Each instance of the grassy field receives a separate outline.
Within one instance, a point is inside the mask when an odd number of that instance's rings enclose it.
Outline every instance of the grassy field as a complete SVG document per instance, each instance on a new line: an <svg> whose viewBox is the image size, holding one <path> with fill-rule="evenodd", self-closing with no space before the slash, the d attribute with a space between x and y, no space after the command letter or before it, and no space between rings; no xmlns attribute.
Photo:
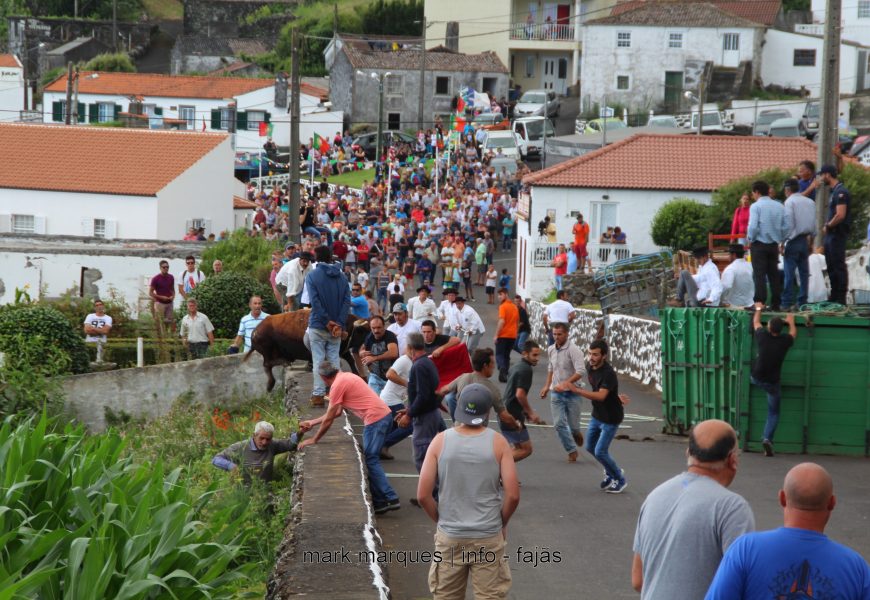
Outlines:
<svg viewBox="0 0 870 600"><path fill-rule="evenodd" d="M142 4L150 19L155 20L179 20L183 18L183 6L181 0L142 0Z"/></svg>
<svg viewBox="0 0 870 600"><path fill-rule="evenodd" d="M365 170L353 171L331 177L327 180L332 184L341 185L345 185L354 188L360 188L363 181L373 181L375 174L375 169L367 169Z"/></svg>

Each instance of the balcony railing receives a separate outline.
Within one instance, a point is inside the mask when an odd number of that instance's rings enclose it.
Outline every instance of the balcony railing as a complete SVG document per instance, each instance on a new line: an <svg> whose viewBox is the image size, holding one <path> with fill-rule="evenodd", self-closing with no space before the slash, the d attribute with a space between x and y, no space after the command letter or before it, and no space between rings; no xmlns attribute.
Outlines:
<svg viewBox="0 0 870 600"><path fill-rule="evenodd" d="M795 32L801 34L807 34L811 35L824 36L824 24L795 24Z"/></svg>
<svg viewBox="0 0 870 600"><path fill-rule="evenodd" d="M530 24L526 23L515 23L511 30L510 39L521 40L560 41L574 41L575 29L574 25L567 24L553 23Z"/></svg>
<svg viewBox="0 0 870 600"><path fill-rule="evenodd" d="M594 269L612 264L619 260L631 257L632 253L629 246L625 244L588 243L587 250ZM532 262L534 267L550 267L553 260L558 253L559 244L542 241L538 241L533 243Z"/></svg>

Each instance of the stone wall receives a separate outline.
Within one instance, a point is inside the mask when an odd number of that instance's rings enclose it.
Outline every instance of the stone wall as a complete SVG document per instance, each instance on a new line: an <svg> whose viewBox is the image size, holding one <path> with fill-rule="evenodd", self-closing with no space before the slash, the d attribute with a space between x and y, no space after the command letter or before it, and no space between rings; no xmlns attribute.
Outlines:
<svg viewBox="0 0 870 600"><path fill-rule="evenodd" d="M294 4L291 2L275 0L184 0L184 35L203 35L209 37L241 37L245 17L255 12L262 7L275 4ZM248 37L275 37L275 25L263 28L250 27L244 29Z"/></svg>
<svg viewBox="0 0 870 600"><path fill-rule="evenodd" d="M599 311L577 309L577 317L571 326L569 333L571 340L585 353L591 341L597 338L602 329L610 348L610 361L618 373L627 375L645 384L651 384L661 391L661 324L656 320L623 315L607 315L605 319ZM528 301L527 307L534 339L544 348L547 344L547 337L544 331L542 318L545 305L536 301Z"/></svg>
<svg viewBox="0 0 870 600"><path fill-rule="evenodd" d="M229 356L79 375L64 378L62 385L65 396L65 411L93 432L100 432L106 428L106 413L108 408L117 415L126 414L136 418L154 418L167 414L178 397L192 391L193 399L206 405L230 408L237 402L266 393L266 378L262 365L262 356L255 354L243 364L241 355ZM277 366L275 374L279 379L283 378L283 368Z"/></svg>

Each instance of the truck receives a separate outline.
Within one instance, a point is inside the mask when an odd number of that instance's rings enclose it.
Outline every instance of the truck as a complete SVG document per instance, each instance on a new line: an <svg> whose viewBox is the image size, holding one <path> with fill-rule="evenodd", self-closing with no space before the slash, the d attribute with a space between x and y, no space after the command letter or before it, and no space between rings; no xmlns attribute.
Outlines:
<svg viewBox="0 0 870 600"><path fill-rule="evenodd" d="M545 119L541 116L517 118L512 124L512 130L516 135L517 142L519 153L523 160L532 155L540 155L543 147L544 131L544 127L546 127L546 137L555 137L555 131L552 124L549 119Z"/></svg>

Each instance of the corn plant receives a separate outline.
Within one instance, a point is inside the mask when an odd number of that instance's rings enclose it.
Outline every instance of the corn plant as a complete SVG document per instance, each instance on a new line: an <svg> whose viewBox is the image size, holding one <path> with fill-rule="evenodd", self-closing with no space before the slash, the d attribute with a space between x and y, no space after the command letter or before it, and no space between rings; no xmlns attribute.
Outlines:
<svg viewBox="0 0 870 600"><path fill-rule="evenodd" d="M137 464L132 456L124 455L124 440L115 432L89 438L80 427L68 426L52 431L53 422L44 414L14 424L8 417L0 428L0 600L39 598L44 600L111 598L122 600L161 598L186 599L225 598L246 579L253 565L242 564L241 550L256 533L248 518L246 505L229 505L212 511L207 522L198 520L215 490L214 486L192 499L178 469L166 473L161 460L153 464Z"/></svg>

